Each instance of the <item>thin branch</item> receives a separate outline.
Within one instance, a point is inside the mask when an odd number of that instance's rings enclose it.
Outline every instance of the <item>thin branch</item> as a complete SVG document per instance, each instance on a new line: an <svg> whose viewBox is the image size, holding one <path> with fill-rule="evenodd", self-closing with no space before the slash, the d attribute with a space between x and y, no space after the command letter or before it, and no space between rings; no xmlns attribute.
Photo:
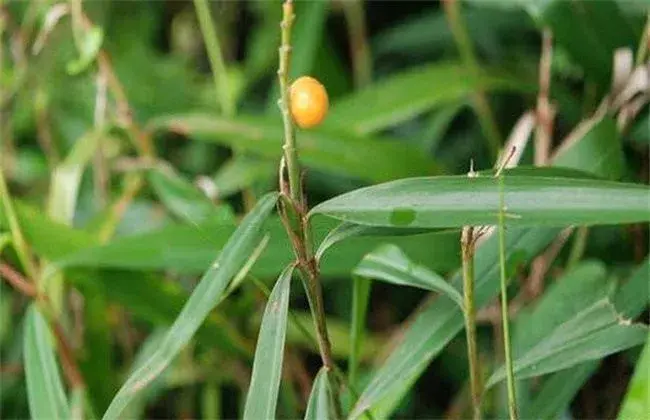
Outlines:
<svg viewBox="0 0 650 420"><path fill-rule="evenodd" d="M443 5L447 19L462 60L467 68L476 76L479 74L479 68L472 42L467 31L466 25L462 17L458 0L443 0ZM487 139L491 154L496 160L503 141L494 116L485 92L479 88L473 97L474 101L474 107L482 130Z"/></svg>
<svg viewBox="0 0 650 420"><path fill-rule="evenodd" d="M539 69L539 91L537 101L537 119L538 123L536 129L535 153L534 162L536 166L543 166L547 164L549 159L551 149L553 124L555 113L554 107L549 103L549 94L551 75L552 47L552 34L549 28L545 28L543 32L542 54L541 55Z"/></svg>
<svg viewBox="0 0 650 420"><path fill-rule="evenodd" d="M0 275L13 287L21 293L41 304L44 313L48 318L50 327L57 342L57 348L64 375L70 387L76 389L85 387L85 384L73 354L72 348L69 343L62 327L54 315L51 305L46 295L38 293L34 283L24 277L10 266L4 263L0 263Z"/></svg>

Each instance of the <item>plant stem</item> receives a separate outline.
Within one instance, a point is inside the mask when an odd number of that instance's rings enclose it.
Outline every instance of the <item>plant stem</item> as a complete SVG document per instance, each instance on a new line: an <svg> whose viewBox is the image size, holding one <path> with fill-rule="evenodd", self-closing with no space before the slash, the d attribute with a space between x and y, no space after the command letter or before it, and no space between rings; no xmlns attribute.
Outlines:
<svg viewBox="0 0 650 420"><path fill-rule="evenodd" d="M479 77L479 69L472 43L461 15L460 8L458 0L443 0L443 4L449 25L462 60L474 77ZM487 139L491 154L496 160L503 141L495 119L484 91L479 89L474 96L474 107L482 130Z"/></svg>
<svg viewBox="0 0 650 420"><path fill-rule="evenodd" d="M588 237L589 233L589 227L583 226L576 229L573 242L567 262L566 267L568 269L574 266L579 262L583 255L585 250Z"/></svg>
<svg viewBox="0 0 650 420"><path fill-rule="evenodd" d="M474 298L474 252L475 240L473 227L467 226L462 229L461 241L462 259L463 289L465 324L470 375L470 383L473 408L473 418L478 420L481 416L481 394L480 367L477 348L476 331L476 314Z"/></svg>
<svg viewBox="0 0 650 420"><path fill-rule="evenodd" d="M365 19L363 0L350 0L342 2L343 11L347 24L350 40L350 50L354 79L356 88L360 88L370 83L372 76L372 62L368 40Z"/></svg>
<svg viewBox="0 0 650 420"><path fill-rule="evenodd" d="M300 177L300 172L295 144L294 130L290 114L289 100L288 74L290 65L291 49L290 41L292 25L295 18L293 10L293 2L289 0L283 4L283 19L281 23L281 45L279 49L279 63L278 76L281 93L279 104L283 119L285 144L283 146L289 181L289 188L291 199L297 203L302 204L302 195Z"/></svg>
<svg viewBox="0 0 650 420"><path fill-rule="evenodd" d="M9 229L11 233L13 246L24 271L29 278L35 278L36 270L26 241L21 230L9 193L2 169L0 167L0 212L4 212Z"/></svg>
<svg viewBox="0 0 650 420"><path fill-rule="evenodd" d="M225 116L230 117L234 115L235 111L235 105L229 83L225 63L207 0L193 0L196 10L200 28L207 51L216 92L219 99L221 109Z"/></svg>
<svg viewBox="0 0 650 420"><path fill-rule="evenodd" d="M499 197L498 227L499 249L500 278L501 296L501 311L503 338L503 343L505 358L507 377L507 385L508 405L510 420L518 419L517 410L515 389L509 329L508 308L506 273L505 248L505 218L504 185L502 174L499 178L499 186L500 190Z"/></svg>
<svg viewBox="0 0 650 420"><path fill-rule="evenodd" d="M321 284L319 280L319 269L313 254L306 204L303 199L301 176L295 142L293 123L290 114L288 74L290 65L290 59L291 47L290 42L292 25L295 17L292 0L286 0L283 4L283 18L281 22L281 45L279 49L279 60L278 77L281 93L279 104L283 119L285 143L283 147L289 185L288 197L284 196L286 200L281 206L281 216L288 235L292 243L298 266L308 299L316 331L319 350L324 366L332 372L335 368L326 323ZM338 380L334 379L332 384L335 396L336 417L341 418ZM286 192L283 183L283 168L281 164L280 174L281 191Z"/></svg>

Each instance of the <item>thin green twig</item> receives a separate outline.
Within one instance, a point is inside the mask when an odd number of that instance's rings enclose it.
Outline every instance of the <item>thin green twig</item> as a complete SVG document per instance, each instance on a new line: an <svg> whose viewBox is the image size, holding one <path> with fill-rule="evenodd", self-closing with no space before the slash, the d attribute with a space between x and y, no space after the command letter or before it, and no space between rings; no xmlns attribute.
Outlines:
<svg viewBox="0 0 650 420"><path fill-rule="evenodd" d="M350 40L350 53L351 57L353 74L356 88L360 88L370 83L372 78L372 61L368 39L365 19L364 0L350 0L342 2L343 10L347 24Z"/></svg>
<svg viewBox="0 0 650 420"><path fill-rule="evenodd" d="M507 282L505 252L505 213L506 209L505 204L503 175L498 175L499 185L499 201L498 224L499 250L500 279L501 295L501 312L504 350L507 376L507 383L508 405L510 420L518 419L517 410L515 388L509 328L507 288Z"/></svg>
<svg viewBox="0 0 650 420"><path fill-rule="evenodd" d="M211 70L216 91L219 101L221 109L225 116L229 117L235 115L235 105L233 96L228 79L227 70L217 35L214 23L212 18L207 0L194 0L194 4L196 9L199 24L210 62Z"/></svg>
<svg viewBox="0 0 650 420"><path fill-rule="evenodd" d="M461 14L458 0L444 0L443 4L449 25L462 60L467 67L474 76L479 76L479 67L474 49ZM473 100L477 116L482 130L488 141L488 145L493 158L496 159L499 153L503 141L494 116L484 91L479 89L475 94Z"/></svg>
<svg viewBox="0 0 650 420"><path fill-rule="evenodd" d="M463 299L468 359L470 375L470 385L473 409L473 419L481 419L481 397L482 389L480 375L480 363L478 355L476 332L476 315L474 293L474 266L475 234L474 227L467 226L462 229L461 242L463 283Z"/></svg>

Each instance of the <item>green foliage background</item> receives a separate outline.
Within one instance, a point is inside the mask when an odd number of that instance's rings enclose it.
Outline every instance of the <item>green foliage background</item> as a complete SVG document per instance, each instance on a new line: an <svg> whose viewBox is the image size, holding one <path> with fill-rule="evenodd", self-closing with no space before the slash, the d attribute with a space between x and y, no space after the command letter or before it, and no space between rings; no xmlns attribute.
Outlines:
<svg viewBox="0 0 650 420"><path fill-rule="evenodd" d="M648 348L636 339L648 329L620 321L620 317L647 324L649 265L648 254L649 175L648 4L640 0L462 1L455 21L439 2L297 1L290 78L312 74L327 86L332 107L323 126L296 134L317 245L335 228L340 229L320 261L328 325L337 364L359 363L350 381L362 400L346 389L342 398L345 412L361 416L367 402L375 417L464 418L470 414L466 348L457 301L437 295L458 289L460 260L459 226L490 222L490 202L475 198L461 175L428 195L432 183L390 184L378 195L359 192L326 201L355 189L402 178L462 174L475 167L488 194L497 190L488 178L498 152L517 123L535 115L540 95L539 69L544 29L551 33L549 101L556 110L548 168L533 169L539 133L515 137L520 143L519 169L506 173L505 183L522 192L513 209L532 218L507 226L514 355L526 355L516 367L521 418L633 418L648 411ZM226 70L213 73L192 1L0 1L0 164L8 190L0 194L0 262L33 282L48 299L46 318L26 294L0 282L0 415L4 418L26 418L54 412L61 416L101 417L131 372L147 372L146 360L158 349L183 348L121 415L146 418L231 418L243 416L260 325L286 330L286 341L277 406L277 417L323 416L331 392L315 346L307 300L297 281L278 274L295 257L280 221L271 211L283 141L276 75L282 10L279 0L208 2ZM502 352L497 314L498 256L492 237L476 259L479 348L486 378L499 376ZM58 321L86 386L72 388L50 335L45 319ZM423 195L433 199L414 219L415 230L392 229L404 203ZM505 388L495 378L482 406L490 417L506 417ZM269 295L285 297L290 284L289 313L279 320L262 318ZM195 336L176 343L165 342L164 331L182 320L194 320ZM197 312L181 311L203 273L208 299ZM582 208L573 188L580 183L596 189L593 207ZM602 321L596 334L578 319L586 311ZM382 227L346 231L335 218ZM55 14L81 3L86 20L66 14L57 20ZM543 342L572 343L563 353L538 348ZM464 194L458 206L441 213L438 208L454 198L444 194ZM614 55L627 48L626 71L616 70ZM626 85L634 91L621 106L613 104ZM229 280L248 265L235 287ZM542 194L550 180L555 194ZM458 27L469 36L458 43ZM364 284L359 275L381 281Z"/></svg>

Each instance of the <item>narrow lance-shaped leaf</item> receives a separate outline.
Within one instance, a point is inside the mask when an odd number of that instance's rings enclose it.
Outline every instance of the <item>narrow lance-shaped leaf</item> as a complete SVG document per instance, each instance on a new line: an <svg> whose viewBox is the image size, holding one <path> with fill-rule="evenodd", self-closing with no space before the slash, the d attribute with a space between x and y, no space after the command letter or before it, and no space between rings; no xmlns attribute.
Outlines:
<svg viewBox="0 0 650 420"><path fill-rule="evenodd" d="M513 340L514 372L518 378L526 378L564 369L588 361L598 359L612 353L638 344L644 340L647 335L647 328L640 325L632 325L621 318L608 298L611 288L611 283L606 281L606 272L601 263L585 262L570 271L547 292L543 298L530 313L524 312L516 325L516 333ZM505 371L502 366L489 378L488 387L493 385L504 378Z"/></svg>
<svg viewBox="0 0 650 420"><path fill-rule="evenodd" d="M461 308L463 308L463 299L459 291L445 281L445 279L423 266L413 263L397 246L390 244L385 244L364 257L354 271L355 275L384 281L392 284L416 287L428 290L446 294Z"/></svg>
<svg viewBox="0 0 650 420"><path fill-rule="evenodd" d="M312 210L312 214L323 214L353 223L380 226L417 228L458 227L466 225L491 225L495 223L499 202L498 181L492 177L443 176L435 177L404 179L364 188L342 195L320 204ZM506 176L504 182L504 198L507 211L506 224L512 226L527 226L542 225L551 226L632 223L649 221L648 201L650 197L650 189L646 186L638 184L610 182L600 180L540 177L532 176Z"/></svg>
<svg viewBox="0 0 650 420"><path fill-rule="evenodd" d="M66 419L71 418L71 413L56 362L51 339L51 333L43 317L35 305L31 305L27 312L24 339L24 359L29 409L32 418L37 419L49 418Z"/></svg>
<svg viewBox="0 0 650 420"><path fill-rule="evenodd" d="M599 359L613 353L641 344L646 340L648 333L648 328L640 324L630 325L629 321L620 319L609 299L604 299L595 303L589 308L562 324L549 336L522 355L516 357L514 364L514 373L517 378L526 378L564 369L586 361ZM488 381L488 387L493 385L505 378L505 372L503 368L499 368Z"/></svg>
<svg viewBox="0 0 650 420"><path fill-rule="evenodd" d="M353 276L352 311L352 317L350 339L350 352L348 364L348 380L352 387L355 385L357 377L357 371L359 363L359 359L365 336L365 326L370 294L371 283L370 279L365 278L358 276Z"/></svg>
<svg viewBox="0 0 650 420"><path fill-rule="evenodd" d="M305 420L327 420L335 418L334 403L328 372L325 367L321 367L314 381L305 414Z"/></svg>
<svg viewBox="0 0 650 420"><path fill-rule="evenodd" d="M522 418L555 418L567 407L590 376L598 369L599 360L584 363L555 373L546 378L539 388L533 400L520 406ZM557 314L557 303L563 302L567 306L575 304L578 299L588 302L594 302L594 291L602 287L594 286L594 281L602 283L606 273L603 265L598 265L593 268L591 273L585 273L585 280L579 282L566 277L554 283L551 289L544 295L543 300L548 300L554 307L549 308L549 312ZM635 318L647 307L648 285L648 274L650 267L650 259L646 259L623 284L616 294L613 300L618 311L625 317ZM556 286L573 287L578 283L582 284L572 296L555 296L550 293ZM518 320L522 320L522 327L528 322L520 317L526 313L520 313ZM529 331L522 329L521 335L530 335ZM547 333L542 330L542 337ZM547 317L545 313L538 314Z"/></svg>
<svg viewBox="0 0 650 420"><path fill-rule="evenodd" d="M436 64L423 66L394 75L334 103L328 118L328 124L337 125L361 134L366 134L384 129L412 118L435 107L461 100L473 94L477 90L531 90L532 86L510 76L504 76L502 71L497 76L495 71L491 74L482 70L478 72L470 71L460 63L438 63Z"/></svg>
<svg viewBox="0 0 650 420"><path fill-rule="evenodd" d="M134 397L167 367L172 360L191 338L217 303L220 297L234 276L239 272L251 253L259 242L263 233L263 224L277 201L277 193L270 193L263 197L252 211L247 215L228 241L221 253L215 262L205 274L195 289L166 335L156 353L141 366L137 371L133 372L114 398L105 414L104 419L112 419L119 418L123 410Z"/></svg>
<svg viewBox="0 0 650 420"><path fill-rule="evenodd" d="M275 418L275 414L282 369L290 293L290 286L294 265L290 264L281 273L272 291L266 306L259 334L255 355L251 380L244 411L244 419L254 420Z"/></svg>

